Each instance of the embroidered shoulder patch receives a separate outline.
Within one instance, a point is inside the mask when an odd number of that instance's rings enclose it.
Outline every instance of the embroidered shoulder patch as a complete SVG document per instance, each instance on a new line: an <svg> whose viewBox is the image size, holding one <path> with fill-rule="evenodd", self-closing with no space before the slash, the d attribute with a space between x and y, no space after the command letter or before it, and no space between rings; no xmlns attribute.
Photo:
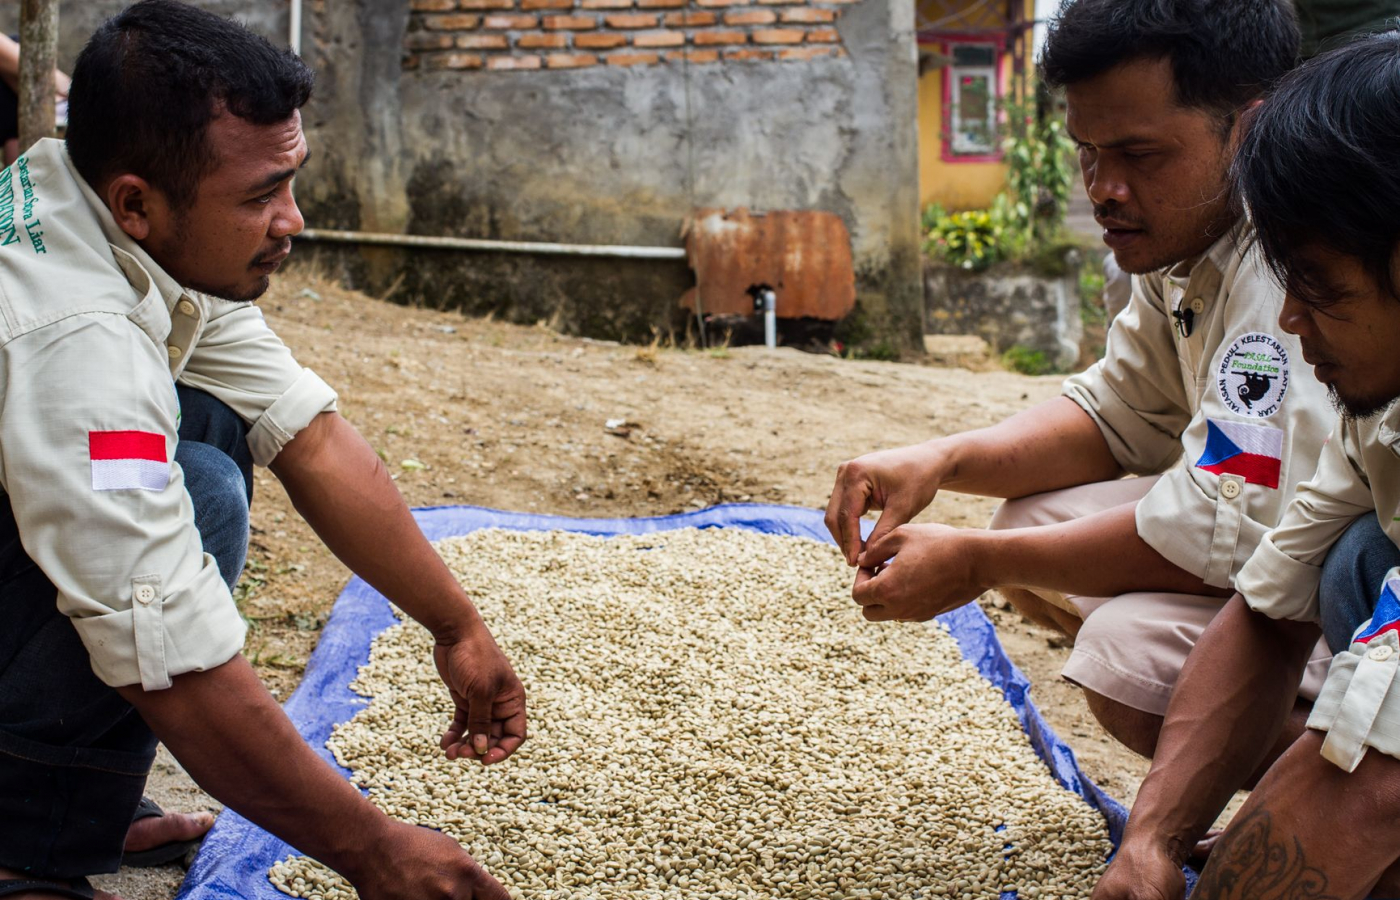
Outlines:
<svg viewBox="0 0 1400 900"><path fill-rule="evenodd" d="M1244 477L1246 482L1276 489L1280 478L1284 431L1273 427L1212 419L1207 419L1208 434L1204 451L1195 465L1200 469L1219 475L1229 474Z"/></svg>
<svg viewBox="0 0 1400 900"><path fill-rule="evenodd" d="M163 491L169 485L170 467L166 447L166 437L160 434L138 431L89 431L92 488L96 491L134 490Z"/></svg>
<svg viewBox="0 0 1400 900"><path fill-rule="evenodd" d="M1384 582L1372 617L1355 634L1352 641L1368 644L1374 639L1387 632L1400 632L1400 599L1397 599L1397 593L1400 589L1400 575L1393 569L1388 573Z"/></svg>
<svg viewBox="0 0 1400 900"><path fill-rule="evenodd" d="M1279 340L1269 334L1254 332L1245 334L1235 339L1224 352L1217 373L1217 388L1223 404L1234 414L1249 418L1269 418L1280 409L1288 389L1290 372L1287 350Z"/></svg>

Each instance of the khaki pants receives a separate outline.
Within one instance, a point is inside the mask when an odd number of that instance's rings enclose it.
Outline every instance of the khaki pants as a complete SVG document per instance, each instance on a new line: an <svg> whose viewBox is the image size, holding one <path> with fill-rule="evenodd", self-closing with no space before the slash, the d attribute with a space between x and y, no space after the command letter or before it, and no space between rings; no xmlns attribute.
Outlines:
<svg viewBox="0 0 1400 900"><path fill-rule="evenodd" d="M1224 601L1217 597L1161 592L1136 592L1109 598L1066 595L1048 590L1033 590L1034 595L1084 620L1062 675L1068 680L1124 705L1156 715L1163 715L1186 657ZM1156 476L1090 484L1004 502L993 517L991 529L1008 529L1060 523L1140 500L1156 481ZM1299 695L1310 701L1316 699L1333 657L1324 640L1319 640L1307 667Z"/></svg>

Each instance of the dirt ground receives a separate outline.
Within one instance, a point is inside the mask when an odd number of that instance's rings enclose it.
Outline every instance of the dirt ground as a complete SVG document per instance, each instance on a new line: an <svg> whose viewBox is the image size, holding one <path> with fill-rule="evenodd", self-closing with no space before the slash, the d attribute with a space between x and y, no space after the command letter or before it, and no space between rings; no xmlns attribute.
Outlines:
<svg viewBox="0 0 1400 900"><path fill-rule="evenodd" d="M738 500L824 508L837 464L862 453L987 425L1059 393L1059 377L1032 378L1006 372L953 344L949 358L988 370L845 360L781 349L690 350L623 346L425 309L406 309L342 289L306 269L281 275L260 303L269 321L298 356L340 391L340 410L382 454L411 506L468 504L587 517L653 516ZM236 597L252 626L245 651L277 697L290 696L348 573L298 517L274 477L258 471L248 565ZM1147 763L1109 739L1088 713L1077 690L1057 677L1069 650L1054 634L1027 623L991 594L981 599L1008 652L1034 683L1033 699L1056 731L1071 745L1087 774L1125 804L1133 800ZM218 807L195 788L168 756L163 756L151 781L151 796L174 808ZM147 873L124 872L100 882L131 900L172 898L182 872L170 867ZM985 525L996 503L985 498L943 493L920 519L973 527ZM629 424L610 434L609 419Z"/></svg>

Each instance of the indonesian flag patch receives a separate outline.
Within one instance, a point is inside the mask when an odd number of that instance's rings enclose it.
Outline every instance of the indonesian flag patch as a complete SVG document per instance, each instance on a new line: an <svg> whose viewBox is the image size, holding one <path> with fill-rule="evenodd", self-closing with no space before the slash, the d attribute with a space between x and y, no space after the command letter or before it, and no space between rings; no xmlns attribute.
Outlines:
<svg viewBox="0 0 1400 900"><path fill-rule="evenodd" d="M1211 419L1207 419L1208 435L1203 454L1195 466L1218 475L1232 474L1244 477L1247 482L1277 489L1280 477L1284 434L1282 430L1272 427Z"/></svg>
<svg viewBox="0 0 1400 900"><path fill-rule="evenodd" d="M169 484L170 470L165 435L139 431L89 431L89 445L93 491L133 490L164 491Z"/></svg>

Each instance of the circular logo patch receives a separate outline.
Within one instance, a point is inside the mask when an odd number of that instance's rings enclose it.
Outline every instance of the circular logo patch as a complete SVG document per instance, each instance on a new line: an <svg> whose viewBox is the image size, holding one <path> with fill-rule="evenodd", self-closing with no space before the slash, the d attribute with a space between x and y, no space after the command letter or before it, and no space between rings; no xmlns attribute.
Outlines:
<svg viewBox="0 0 1400 900"><path fill-rule="evenodd" d="M1224 406L1239 416L1253 418L1267 418L1279 411L1289 385L1289 364L1287 351L1281 342L1271 335L1263 333L1248 333L1236 339L1225 351L1217 372L1217 387Z"/></svg>

